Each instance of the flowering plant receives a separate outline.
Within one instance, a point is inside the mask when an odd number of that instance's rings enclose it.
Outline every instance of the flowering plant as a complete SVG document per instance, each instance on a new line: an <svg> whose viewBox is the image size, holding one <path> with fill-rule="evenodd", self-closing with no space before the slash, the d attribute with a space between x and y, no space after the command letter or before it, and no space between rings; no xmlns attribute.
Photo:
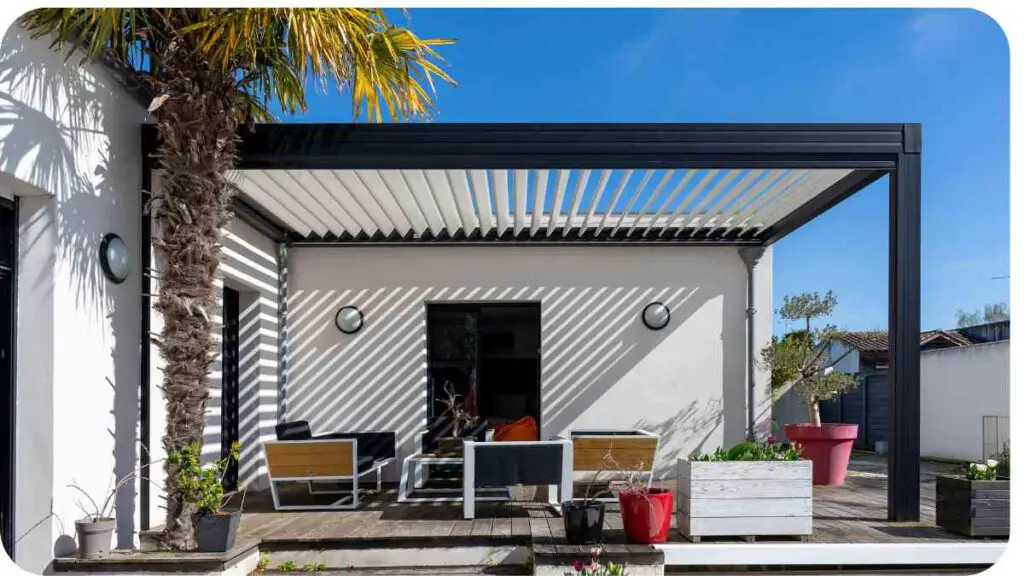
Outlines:
<svg viewBox="0 0 1024 576"><path fill-rule="evenodd" d="M718 447L713 454L702 454L692 458L692 461L708 462L731 461L759 461L782 460L792 461L800 458L801 448L796 444L781 444L775 436L769 436L763 441L744 441L727 450Z"/></svg>
<svg viewBox="0 0 1024 576"><path fill-rule="evenodd" d="M591 557L589 563L582 560L575 560L572 565L573 571L565 572L565 576L628 576L625 569L625 565L612 563L602 564L598 561L601 551L599 547L591 548Z"/></svg>
<svg viewBox="0 0 1024 576"><path fill-rule="evenodd" d="M986 480L1009 479L1009 449L1007 446L1003 451L994 458L989 459L982 463L965 463L963 471L967 480Z"/></svg>

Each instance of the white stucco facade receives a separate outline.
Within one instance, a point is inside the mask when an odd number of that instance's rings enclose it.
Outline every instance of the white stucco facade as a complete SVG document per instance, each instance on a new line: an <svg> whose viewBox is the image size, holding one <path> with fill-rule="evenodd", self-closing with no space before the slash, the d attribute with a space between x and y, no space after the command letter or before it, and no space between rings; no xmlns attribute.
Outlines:
<svg viewBox="0 0 1024 576"><path fill-rule="evenodd" d="M746 423L746 270L735 247L483 247L371 247L365 248L295 247L289 248L287 364L284 409L287 419L308 419L315 431L397 431L400 457L414 449L415 434L426 426L426 302L539 302L541 306L541 436L546 437L576 428L641 428L663 436L657 465L661 474L669 473L678 457L743 440ZM644 306L655 299L665 302L673 312L670 325L659 332L646 329L639 316ZM353 335L344 335L333 324L334 313L343 305L356 305L365 312L365 328ZM757 267L758 308L771 311L771 254L769 249ZM768 423L767 375L758 370L756 411L763 428ZM758 314L755 334L759 349L771 336L771 314Z"/></svg>
<svg viewBox="0 0 1024 576"><path fill-rule="evenodd" d="M140 328L139 195L141 164L139 125L146 121L146 111L104 72L51 52L47 40L32 40L16 25L7 32L0 48L0 167L0 195L17 199L19 215L17 321L15 555L19 566L36 573L46 570L52 556L74 549L74 521L83 515L77 502L86 499L67 486L73 483L102 501L115 475L125 474L136 466ZM101 237L110 232L119 234L131 250L131 274L122 284L113 284L104 278L98 259ZM118 525L116 544L130 547L138 517L134 486L128 486L116 499Z"/></svg>

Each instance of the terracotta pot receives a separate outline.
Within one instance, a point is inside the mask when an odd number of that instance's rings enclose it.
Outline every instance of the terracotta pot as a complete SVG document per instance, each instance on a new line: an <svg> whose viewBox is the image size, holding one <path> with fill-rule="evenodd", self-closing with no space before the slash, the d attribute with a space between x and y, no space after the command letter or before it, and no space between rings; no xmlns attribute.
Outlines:
<svg viewBox="0 0 1024 576"><path fill-rule="evenodd" d="M631 543L641 544L662 543L667 540L673 509L673 492L658 488L651 488L647 495L620 492L618 496L623 524L627 539Z"/></svg>
<svg viewBox="0 0 1024 576"><path fill-rule="evenodd" d="M829 424L817 425L809 424L786 424L785 432L790 441L801 446L801 457L813 461L813 485L840 485L844 483L853 445L858 433L858 426L854 424Z"/></svg>

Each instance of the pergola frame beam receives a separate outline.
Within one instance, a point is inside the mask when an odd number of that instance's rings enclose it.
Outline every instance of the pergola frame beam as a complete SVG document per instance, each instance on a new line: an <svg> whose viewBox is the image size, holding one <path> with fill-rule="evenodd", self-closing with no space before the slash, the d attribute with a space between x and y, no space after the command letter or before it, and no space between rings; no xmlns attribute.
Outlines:
<svg viewBox="0 0 1024 576"><path fill-rule="evenodd" d="M458 205L464 229L418 238L411 234L385 234L377 246L493 245L497 241L536 246L595 241L594 245L668 246L764 246L772 244L885 174L890 177L889 308L890 389L889 520L912 521L920 517L919 455L920 433L920 242L921 128L919 124L310 124L275 124L241 128L238 169L284 170L289 169L371 170L406 169L466 171L476 169L537 170L540 175L551 169L632 170L680 169L844 169L853 171L761 231L744 238L722 224L673 241L658 240L661 234L626 239L604 234L606 225L591 233L566 231L553 216L539 235L536 206L530 228L492 238L480 238L468 229L477 215ZM148 191L158 142L155 125L142 126L144 164L142 187ZM301 237L286 231L289 243L332 246L375 245L343 236ZM251 206L237 211L240 218L272 232L282 226ZM149 361L144 356L140 375L144 399L149 386ZM148 501L148 483L142 482L143 502ZM148 430L148 412L143 411L141 426ZM142 529L148 528L148 519L143 511ZM143 298L143 314L148 317L148 304ZM142 341L145 348L149 335L144 332Z"/></svg>

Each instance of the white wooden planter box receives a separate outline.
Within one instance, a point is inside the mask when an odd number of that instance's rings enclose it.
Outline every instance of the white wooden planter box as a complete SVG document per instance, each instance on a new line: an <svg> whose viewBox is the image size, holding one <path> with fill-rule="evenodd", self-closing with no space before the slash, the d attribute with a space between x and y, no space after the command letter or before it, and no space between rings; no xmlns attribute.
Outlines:
<svg viewBox="0 0 1024 576"><path fill-rule="evenodd" d="M808 460L787 461L702 462L679 459L678 464L677 503L677 524L682 534L695 542L706 536L738 536L752 539L757 536L800 536L803 540L812 533L812 462Z"/></svg>

